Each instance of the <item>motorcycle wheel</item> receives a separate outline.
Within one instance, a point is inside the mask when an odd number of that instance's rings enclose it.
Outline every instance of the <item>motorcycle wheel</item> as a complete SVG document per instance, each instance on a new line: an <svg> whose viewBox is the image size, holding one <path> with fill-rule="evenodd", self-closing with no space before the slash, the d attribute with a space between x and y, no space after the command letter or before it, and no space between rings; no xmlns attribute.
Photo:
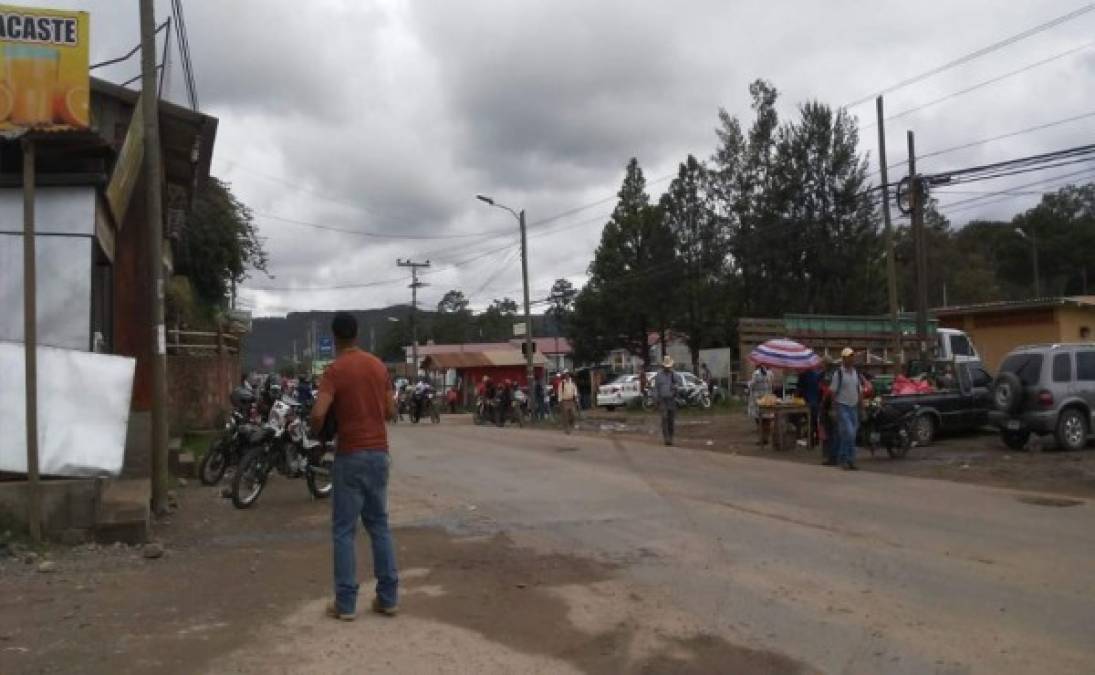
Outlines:
<svg viewBox="0 0 1095 675"><path fill-rule="evenodd" d="M709 395L705 393L700 396L700 404L702 408L706 409L710 409L712 405L712 401Z"/></svg>
<svg viewBox="0 0 1095 675"><path fill-rule="evenodd" d="M199 479L203 485L210 486L217 484L222 478L228 465L228 459L222 439L218 438L212 441L201 461L199 468Z"/></svg>
<svg viewBox="0 0 1095 675"><path fill-rule="evenodd" d="M260 446L250 449L240 462L232 483L232 501L235 507L241 509L246 509L252 506L258 499L265 485L270 468L267 461L266 449Z"/></svg>
<svg viewBox="0 0 1095 675"><path fill-rule="evenodd" d="M894 444L888 444L887 449L887 453L891 459L901 459L906 457L913 444L913 439L909 429L905 428L898 431Z"/></svg>
<svg viewBox="0 0 1095 675"><path fill-rule="evenodd" d="M333 469L333 453L325 452L319 463L315 465L310 464L306 469L306 480L309 491L313 498L320 499L329 497L332 491L333 485L332 473Z"/></svg>

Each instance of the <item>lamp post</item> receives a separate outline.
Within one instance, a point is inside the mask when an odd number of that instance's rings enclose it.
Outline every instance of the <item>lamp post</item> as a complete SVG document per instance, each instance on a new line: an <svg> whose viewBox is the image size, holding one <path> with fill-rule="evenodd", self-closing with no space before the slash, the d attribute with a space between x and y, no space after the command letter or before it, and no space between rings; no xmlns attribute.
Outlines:
<svg viewBox="0 0 1095 675"><path fill-rule="evenodd" d="M1038 252L1035 228L1031 225L1029 234L1019 227L1014 228L1015 233L1021 238L1030 242L1032 251L1033 274L1034 298L1041 298Z"/></svg>
<svg viewBox="0 0 1095 675"><path fill-rule="evenodd" d="M496 203L494 199L479 193L476 198L490 206L503 209L512 214L519 223L521 242L521 250L524 308L525 338L526 365L527 385L529 389L529 399L532 403L530 410L534 417L540 406L540 402L536 400L534 384L535 378L532 339L532 326L530 310L530 297L528 275L528 261L525 213L523 209L518 213L511 208L502 204Z"/></svg>

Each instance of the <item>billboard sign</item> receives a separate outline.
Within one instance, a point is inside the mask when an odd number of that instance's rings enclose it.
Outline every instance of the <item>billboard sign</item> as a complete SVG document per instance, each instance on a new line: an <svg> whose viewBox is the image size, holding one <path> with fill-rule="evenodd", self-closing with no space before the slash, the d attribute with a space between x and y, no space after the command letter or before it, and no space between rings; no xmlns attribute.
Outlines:
<svg viewBox="0 0 1095 675"><path fill-rule="evenodd" d="M89 17L88 12L80 12L18 7L0 4L0 134L11 136L28 130L49 131L85 129L89 126Z"/></svg>

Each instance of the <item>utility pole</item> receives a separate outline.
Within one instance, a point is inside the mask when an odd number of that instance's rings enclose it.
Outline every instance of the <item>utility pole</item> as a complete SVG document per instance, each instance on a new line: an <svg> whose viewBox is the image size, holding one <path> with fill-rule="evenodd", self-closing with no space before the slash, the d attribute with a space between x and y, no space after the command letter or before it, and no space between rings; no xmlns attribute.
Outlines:
<svg viewBox="0 0 1095 675"><path fill-rule="evenodd" d="M1034 295L1035 299L1041 298L1041 293L1039 267L1039 260L1035 225L1032 222L1030 228L1030 237L1032 249L1032 253L1034 282Z"/></svg>
<svg viewBox="0 0 1095 675"><path fill-rule="evenodd" d="M152 0L140 0L142 92L140 98L143 120L143 171L146 189L146 209L149 265L152 273L152 283L149 319L151 350L152 393L151 434L152 508L158 515L167 512L168 470L168 431L166 413L166 332L164 320L164 274L161 181L161 150L159 137L154 4Z"/></svg>
<svg viewBox="0 0 1095 675"><path fill-rule="evenodd" d="M28 488L28 529L34 542L42 542L41 521L41 492L39 471L37 404L37 324L36 281L35 187L36 180L35 149L33 140L24 139L22 143L23 159L23 275L25 379L25 420Z"/></svg>
<svg viewBox="0 0 1095 675"><path fill-rule="evenodd" d="M426 284L418 280L418 270L421 268L428 268L432 265L429 260L422 262L414 262L410 260L405 260L397 259L397 265L400 267L407 267L411 269L412 275L412 282L409 287L412 289L412 309L410 315L410 320L412 332L412 356L414 364L414 374L417 378L419 366L418 349L417 326L416 314L417 312L417 290L421 287L426 286Z"/></svg>
<svg viewBox="0 0 1095 675"><path fill-rule="evenodd" d="M889 195L888 172L884 118L884 102L882 96L878 96L876 100L878 134L879 144L879 157L882 187L882 208L884 220L887 266L888 294L889 308L892 324L894 343L894 359L898 359L901 353L901 331L899 323L895 253L895 239L891 219Z"/></svg>
<svg viewBox="0 0 1095 675"><path fill-rule="evenodd" d="M532 324L530 310L530 299L525 211L522 209L519 214L523 284L525 335L526 367L526 374L529 399L532 403L530 410L534 419L542 402L536 399L534 383L535 379L533 343L532 338Z"/></svg>
<svg viewBox="0 0 1095 675"><path fill-rule="evenodd" d="M916 172L915 138L912 130L907 132L910 187L910 202L915 249L917 286L917 328L920 352L919 357L922 362L927 356L928 317L927 312L927 271L926 246L923 216L924 202L926 198L923 181Z"/></svg>

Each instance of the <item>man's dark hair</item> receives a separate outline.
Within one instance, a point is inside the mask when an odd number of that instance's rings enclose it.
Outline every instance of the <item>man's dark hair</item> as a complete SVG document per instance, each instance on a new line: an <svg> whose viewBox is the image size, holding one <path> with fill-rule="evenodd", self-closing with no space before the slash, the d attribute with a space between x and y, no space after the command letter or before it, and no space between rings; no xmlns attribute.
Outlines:
<svg viewBox="0 0 1095 675"><path fill-rule="evenodd" d="M331 328L335 338L341 342L345 342L355 340L358 335L358 323L354 316L346 312L337 312L332 321Z"/></svg>

